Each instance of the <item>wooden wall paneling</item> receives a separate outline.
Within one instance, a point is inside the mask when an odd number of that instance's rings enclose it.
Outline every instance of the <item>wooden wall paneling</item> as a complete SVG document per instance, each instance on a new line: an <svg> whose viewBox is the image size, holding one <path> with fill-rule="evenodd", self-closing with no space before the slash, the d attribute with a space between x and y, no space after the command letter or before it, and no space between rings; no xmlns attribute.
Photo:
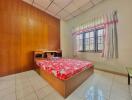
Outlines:
<svg viewBox="0 0 132 100"><path fill-rule="evenodd" d="M12 15L11 11L7 6L6 10L7 8L7 13L3 12L1 16L0 14L0 19L2 23L1 22L0 31L0 35L1 39L0 44L1 47L0 52L3 54L0 57L0 64L2 64L0 68L4 69L4 71L2 70L0 70L0 74L4 75L9 74L15 73L17 69L18 67L19 69L20 60L16 61L16 59L19 59L20 55L20 37L18 24L18 20L15 15ZM15 20L15 24L14 22Z"/></svg>
<svg viewBox="0 0 132 100"><path fill-rule="evenodd" d="M2 76L14 73L25 71L32 69L33 69L33 51L35 51L37 49L47 49L45 50L51 49L49 50L59 49L60 47L60 40L59 42L60 35L59 30L60 24L59 26L60 21L57 19L35 8L30 5L23 2L21 1L23 0L0 0L0 47L0 76Z"/></svg>
<svg viewBox="0 0 132 100"><path fill-rule="evenodd" d="M21 66L19 65L20 63L21 52L21 48L19 47L21 47L20 43L21 45L21 36L19 26L19 20L15 17L17 16L13 16L9 17L10 21L9 20L10 24L8 25L10 32L10 34L8 34L7 39L9 36L9 43L7 43L8 47L7 47L9 51L6 53L8 53L9 65L9 69L8 67L9 71L8 70L9 74L12 74L18 72L16 71L21 71L21 67L20 69ZM15 20L15 25L14 23Z"/></svg>
<svg viewBox="0 0 132 100"><path fill-rule="evenodd" d="M49 49L53 50L54 49L55 50L61 48L60 47L60 35L57 33L60 33L60 28L56 26L60 26L60 23L59 23L51 17L49 17L48 15L47 20L49 20L48 27L48 34L49 32L48 36L49 44L52 44L50 45L49 45ZM53 32L53 30L54 30L54 31ZM59 38L58 39L58 37L59 37ZM59 47L60 48L58 48L58 47Z"/></svg>
<svg viewBox="0 0 132 100"><path fill-rule="evenodd" d="M22 41L21 42L21 47L22 53L21 54L22 60L21 58L22 61L21 62L23 71L24 70L26 70L31 69L32 63L32 35L33 33L29 25L29 21L27 17L24 17L22 21L21 27L22 31L21 36Z"/></svg>
<svg viewBox="0 0 132 100"><path fill-rule="evenodd" d="M6 38L8 35L6 30L4 30L5 29L5 24L4 26L5 17L7 16L1 15L0 16L1 21L0 28L3 29L0 33L0 71L1 75L6 75L3 73L8 73L8 69L5 67L3 66L6 66L8 64L9 60L10 59L6 59L8 58L8 53L6 52L10 51L7 49L9 49L7 45L8 42L9 44L9 38Z"/></svg>

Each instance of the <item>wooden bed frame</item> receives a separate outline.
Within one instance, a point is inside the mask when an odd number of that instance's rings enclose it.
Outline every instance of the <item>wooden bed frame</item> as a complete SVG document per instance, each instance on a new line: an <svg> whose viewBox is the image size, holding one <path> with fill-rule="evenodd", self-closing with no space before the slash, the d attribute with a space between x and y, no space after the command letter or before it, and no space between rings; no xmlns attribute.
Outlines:
<svg viewBox="0 0 132 100"><path fill-rule="evenodd" d="M90 68L82 71L69 78L65 80L61 80L53 75L54 74L51 74L37 66L38 65L35 65L36 67L37 72L46 80L47 80L48 83L56 90L65 98L70 95L73 91L83 83L94 71L94 66L93 66Z"/></svg>

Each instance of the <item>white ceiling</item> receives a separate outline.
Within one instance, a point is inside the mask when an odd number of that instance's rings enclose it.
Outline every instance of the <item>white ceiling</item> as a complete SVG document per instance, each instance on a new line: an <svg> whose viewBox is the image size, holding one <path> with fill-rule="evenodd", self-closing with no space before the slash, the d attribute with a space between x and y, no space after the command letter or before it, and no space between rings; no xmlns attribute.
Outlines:
<svg viewBox="0 0 132 100"><path fill-rule="evenodd" d="M79 15L89 9L93 7L97 4L105 0L21 0L41 10L46 12L55 17L61 19L66 20L66 21L71 19Z"/></svg>

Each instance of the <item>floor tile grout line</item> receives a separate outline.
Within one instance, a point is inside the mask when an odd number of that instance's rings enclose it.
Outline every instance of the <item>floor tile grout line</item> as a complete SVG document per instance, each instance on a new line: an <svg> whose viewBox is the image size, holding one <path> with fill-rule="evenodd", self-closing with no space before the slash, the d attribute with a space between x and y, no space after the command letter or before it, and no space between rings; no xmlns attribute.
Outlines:
<svg viewBox="0 0 132 100"><path fill-rule="evenodd" d="M128 87L130 95L130 99L132 100L132 95L130 87L130 84Z"/></svg>
<svg viewBox="0 0 132 100"><path fill-rule="evenodd" d="M17 78L16 77L16 73L13 79L12 78L11 81L13 80L14 82L14 91L16 100L23 99L21 98L17 98L17 94L16 91L17 93L16 89L17 91L16 86L16 82ZM35 90L34 88L33 91L30 93L25 96L27 96L34 92ZM25 79L30 81L29 78L27 78ZM32 87L31 83L30 86ZM11 94L10 92L9 94ZM21 76L21 75L20 74L20 76ZM5 89L5 88L4 87L4 89ZM7 88L6 87L6 89L7 89ZM35 94L36 94L36 93L35 92Z"/></svg>
<svg viewBox="0 0 132 100"><path fill-rule="evenodd" d="M15 76L15 90L16 100L17 100L17 96L16 89L16 73Z"/></svg>
<svg viewBox="0 0 132 100"><path fill-rule="evenodd" d="M109 90L108 100L110 100L110 98L112 94L112 89L113 89L113 86L115 83L116 82L116 75L113 74L111 79L110 79L111 84L110 87L109 87L110 89ZM32 80L30 80L30 77L27 77L26 75L28 74L25 73L26 74L25 76L26 76L26 78L29 82L30 85L33 88L33 91L29 95L31 95L32 93L35 93L36 96L37 96L37 100L39 100L39 97L36 92L37 92L37 90L39 90L49 85L47 84L44 87L38 89L36 89L33 87ZM14 78L12 79L14 81L15 80L15 94L18 94L16 93L17 91L16 91L17 90L16 84L17 85L17 80L15 75L15 79ZM132 94L131 94L130 86L127 85L129 89L129 93L130 93L130 99L132 100ZM45 96L46 97L50 95L54 92L51 92ZM16 95L16 100L19 100L17 99L17 95ZM19 99L22 99L22 98L19 98ZM39 77L41 77L39 76ZM113 80L111 81L111 80ZM44 97L42 99L43 99ZM13 83L14 84L14 83ZM13 85L14 86L14 85ZM64 100L65 100L65 99Z"/></svg>
<svg viewBox="0 0 132 100"><path fill-rule="evenodd" d="M38 100L40 99L38 97L36 91L32 85L30 80L29 77L25 79L28 80L30 84L29 84L33 89L34 90L30 93L25 96L27 96L33 93L35 93L37 97ZM16 89L17 91L16 86L16 79L17 81L16 74L14 78L15 84L15 89L14 93L15 91L16 100L19 100L23 98L17 98L17 96ZM47 85L41 88L40 89L44 88L45 87L49 85L47 83ZM46 96L50 94L51 93L47 94ZM39 89L38 89L38 90L39 90Z"/></svg>
<svg viewBox="0 0 132 100"><path fill-rule="evenodd" d="M109 95L108 100L110 100L112 89L114 83L115 75L113 73L112 83L111 84L110 91Z"/></svg>
<svg viewBox="0 0 132 100"><path fill-rule="evenodd" d="M38 100L39 100L39 98L36 92L36 91L32 85L31 86L35 92L36 95ZM46 87L47 86L49 85L47 83L47 85L43 87L39 89L37 90L39 90ZM44 97L46 97L52 93L51 91L50 93L49 93ZM30 79L28 79L30 83L31 85L31 83ZM40 75L39 77L41 77Z"/></svg>
<svg viewBox="0 0 132 100"><path fill-rule="evenodd" d="M6 88L0 89L0 91L11 88L12 87L8 87ZM9 93L5 95L8 95L12 94L12 92ZM13 80L15 81L15 79L10 79L10 81ZM5 96L4 94L1 98ZM13 91L14 94L15 91ZM16 96L16 93L15 94Z"/></svg>
<svg viewBox="0 0 132 100"><path fill-rule="evenodd" d="M52 92L51 92L46 95L44 96L46 97L52 94ZM44 98L43 96L42 100Z"/></svg>
<svg viewBox="0 0 132 100"><path fill-rule="evenodd" d="M28 77L29 83L30 83L32 88L33 88L35 95L36 93L37 99L38 100L39 100L39 98L37 94L35 89L34 88L31 83L31 81Z"/></svg>
<svg viewBox="0 0 132 100"><path fill-rule="evenodd" d="M112 86L110 91L110 95L108 100L110 100L111 92L113 85L115 79L116 75L114 75L115 77L113 77L112 81L113 79L112 84ZM129 87L128 85L128 89L130 94L130 99L132 100L132 97L131 92Z"/></svg>
<svg viewBox="0 0 132 100"><path fill-rule="evenodd" d="M26 95L24 96L28 96L33 93L34 93L34 88L33 91L29 93ZM23 97L16 99L17 100L23 99L21 98ZM25 79L30 80L28 78ZM30 85L32 88L31 84ZM19 91L20 91L20 90L19 89ZM17 98L17 95L16 96ZM38 100L39 100L39 99L38 98Z"/></svg>
<svg viewBox="0 0 132 100"><path fill-rule="evenodd" d="M7 87L0 89L0 91L13 87L11 86L12 87ZM12 79L10 80L11 81L12 81ZM8 81L9 81L9 80L8 80Z"/></svg>
<svg viewBox="0 0 132 100"><path fill-rule="evenodd" d="M24 96L26 97L32 94L33 93L35 92L33 91L28 94ZM20 98L16 99L19 100L23 99L23 97L22 97Z"/></svg>
<svg viewBox="0 0 132 100"><path fill-rule="evenodd" d="M33 89L36 95L38 100L39 100L39 98L37 94L35 89L34 88L31 83L31 81L28 77L29 83L30 81L31 86ZM37 89L39 90L46 87L47 86L49 85L47 83L47 85L41 88ZM45 97L50 94L50 93L45 96Z"/></svg>

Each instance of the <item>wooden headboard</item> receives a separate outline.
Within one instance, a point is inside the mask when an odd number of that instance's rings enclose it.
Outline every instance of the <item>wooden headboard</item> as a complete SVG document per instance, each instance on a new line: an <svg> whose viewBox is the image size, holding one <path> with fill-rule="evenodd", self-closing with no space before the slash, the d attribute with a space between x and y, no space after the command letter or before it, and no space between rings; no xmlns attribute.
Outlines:
<svg viewBox="0 0 132 100"><path fill-rule="evenodd" d="M42 59L47 58L47 53L49 53L55 57L62 57L62 51L61 50L55 51L49 51L37 50L38 51L34 51L34 60L38 59Z"/></svg>

